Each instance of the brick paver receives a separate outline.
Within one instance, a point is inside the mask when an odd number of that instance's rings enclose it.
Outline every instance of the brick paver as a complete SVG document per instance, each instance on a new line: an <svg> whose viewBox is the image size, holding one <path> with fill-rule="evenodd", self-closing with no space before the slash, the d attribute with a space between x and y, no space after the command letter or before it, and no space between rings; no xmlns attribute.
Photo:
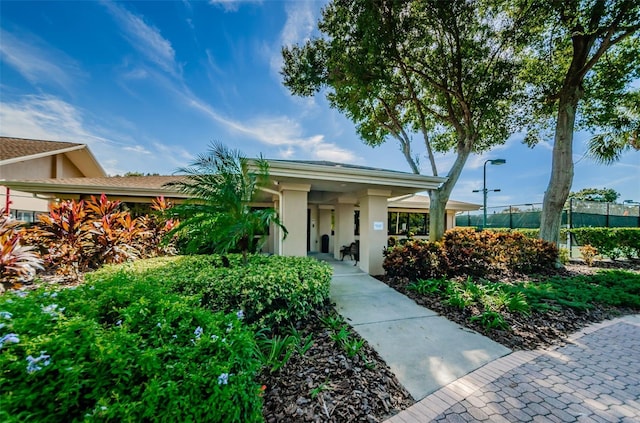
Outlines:
<svg viewBox="0 0 640 423"><path fill-rule="evenodd" d="M640 316L635 315L595 324L571 336L566 345L535 351L519 351L494 361L426 397L414 406L389 419L387 423L494 421L511 422L608 422L629 421L640 422Z"/></svg>

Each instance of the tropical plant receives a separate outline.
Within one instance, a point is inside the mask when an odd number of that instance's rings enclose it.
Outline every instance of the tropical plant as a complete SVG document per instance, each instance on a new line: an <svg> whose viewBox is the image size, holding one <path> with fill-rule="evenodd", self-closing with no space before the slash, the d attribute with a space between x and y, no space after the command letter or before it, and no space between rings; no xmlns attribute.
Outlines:
<svg viewBox="0 0 640 423"><path fill-rule="evenodd" d="M256 197L257 191L269 185L269 166L267 161L261 157L252 163L237 150L232 150L222 144L213 143L206 154L199 155L189 167L181 168L177 171L186 175L185 179L167 184L190 196L192 200L185 205L176 206L175 211L181 218L181 230L205 227L209 228L207 234L213 250L220 253L225 253L235 250L241 251L246 264L248 252L259 250L266 240L266 235L271 224L278 226L286 236L287 232L273 208L257 209L252 206Z"/></svg>
<svg viewBox="0 0 640 423"><path fill-rule="evenodd" d="M20 222L13 220L10 216L6 215L4 209L0 209L0 282L12 285L20 281L27 281L32 279L38 269L42 269L42 261L34 250L34 247L22 245L21 240L21 235L19 229L21 225ZM3 285L0 285L0 291L3 291Z"/></svg>
<svg viewBox="0 0 640 423"><path fill-rule="evenodd" d="M626 98L620 99L620 103L616 108L613 119L610 120L606 126L606 131L594 136L589 140L588 147L588 152L591 157L598 162L609 165L617 162L625 151L633 149L640 150L640 91L635 91Z"/></svg>

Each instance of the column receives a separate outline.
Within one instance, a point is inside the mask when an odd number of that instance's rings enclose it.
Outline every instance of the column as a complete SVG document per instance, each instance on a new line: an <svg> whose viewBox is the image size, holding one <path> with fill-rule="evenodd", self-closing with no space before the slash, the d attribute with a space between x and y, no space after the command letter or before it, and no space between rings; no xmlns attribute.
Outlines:
<svg viewBox="0 0 640 423"><path fill-rule="evenodd" d="M310 190L310 184L281 184L279 188L282 195L282 222L288 232L287 238L282 243L282 255L287 256L307 256L307 221L308 193Z"/></svg>
<svg viewBox="0 0 640 423"><path fill-rule="evenodd" d="M368 189L361 194L360 201L360 260L359 267L364 271L372 275L384 274L383 263L383 252L387 245L387 236L388 232L387 221L388 217L387 204L387 200L391 195L391 191L385 190Z"/></svg>

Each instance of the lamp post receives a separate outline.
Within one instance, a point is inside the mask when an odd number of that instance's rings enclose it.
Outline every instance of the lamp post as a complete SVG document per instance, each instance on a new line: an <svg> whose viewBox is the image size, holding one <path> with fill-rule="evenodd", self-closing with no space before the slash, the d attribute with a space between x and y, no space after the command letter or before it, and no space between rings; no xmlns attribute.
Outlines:
<svg viewBox="0 0 640 423"><path fill-rule="evenodd" d="M491 163L493 165L502 165L506 163L506 159L495 159L491 160L485 160L483 168L483 190L473 190L473 192L478 192L483 191L483 231L486 227L487 223L487 195L489 191L496 192L500 192L500 189L488 190L486 186L486 167L487 163Z"/></svg>

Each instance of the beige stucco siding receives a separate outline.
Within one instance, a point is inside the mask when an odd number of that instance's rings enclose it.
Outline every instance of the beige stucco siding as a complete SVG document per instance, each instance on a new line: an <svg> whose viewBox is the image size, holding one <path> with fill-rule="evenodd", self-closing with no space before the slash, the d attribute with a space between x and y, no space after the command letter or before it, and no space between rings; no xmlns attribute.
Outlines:
<svg viewBox="0 0 640 423"><path fill-rule="evenodd" d="M21 179L36 179L59 178L81 177L84 176L72 162L62 155L57 155L38 158L20 162L7 164L0 167L0 179L12 180Z"/></svg>

